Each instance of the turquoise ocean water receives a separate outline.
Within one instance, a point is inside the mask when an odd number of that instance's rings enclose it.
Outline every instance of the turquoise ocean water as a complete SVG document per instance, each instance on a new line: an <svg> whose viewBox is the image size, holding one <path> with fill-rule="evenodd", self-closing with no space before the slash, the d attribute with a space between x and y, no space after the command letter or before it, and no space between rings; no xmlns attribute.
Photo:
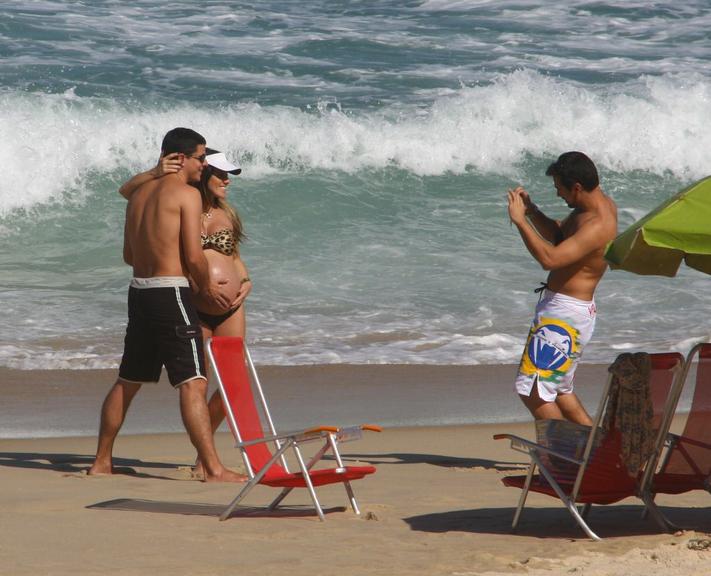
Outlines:
<svg viewBox="0 0 711 576"><path fill-rule="evenodd" d="M243 165L243 175L233 181L230 193L245 222L249 238L242 251L255 285L248 302L249 339L258 362L282 364L339 363L495 364L517 362L536 298L532 291L546 276L530 257L506 216L505 191L521 182L549 214L562 217L567 211L542 172L560 152L578 148L598 163L604 188L618 202L622 228L683 186L711 173L711 67L711 8L705 0L634 1L430 0L199 2L38 0L0 3L0 255L2 319L0 366L24 369L115 367L120 357L125 321L125 294L131 271L120 261L124 203L115 191L131 174L154 165L163 133L176 126L190 126ZM694 341L711 338L709 277L684 269L676 279L645 277L610 271L598 289L599 326L583 360L608 363L623 349L687 350Z"/></svg>

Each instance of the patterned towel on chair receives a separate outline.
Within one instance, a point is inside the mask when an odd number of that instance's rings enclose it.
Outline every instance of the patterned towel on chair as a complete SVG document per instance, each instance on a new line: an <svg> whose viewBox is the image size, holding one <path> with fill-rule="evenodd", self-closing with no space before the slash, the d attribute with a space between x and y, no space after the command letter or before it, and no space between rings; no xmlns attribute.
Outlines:
<svg viewBox="0 0 711 576"><path fill-rule="evenodd" d="M649 385L651 369L651 363L648 353L621 353L608 369L612 376L609 402L602 427L605 436L613 424L621 433L621 454L629 475L635 477L646 461L654 446L655 436L652 424L654 414Z"/></svg>

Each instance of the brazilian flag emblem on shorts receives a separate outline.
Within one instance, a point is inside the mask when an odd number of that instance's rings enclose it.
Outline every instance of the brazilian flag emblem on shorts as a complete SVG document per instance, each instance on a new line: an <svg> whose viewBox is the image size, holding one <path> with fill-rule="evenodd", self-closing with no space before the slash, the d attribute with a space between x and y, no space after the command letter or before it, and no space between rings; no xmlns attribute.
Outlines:
<svg viewBox="0 0 711 576"><path fill-rule="evenodd" d="M531 329L527 340L521 365L521 372L526 375L538 374L539 379L556 382L565 375L580 354L579 331L564 321L559 319L540 317L538 321Z"/></svg>

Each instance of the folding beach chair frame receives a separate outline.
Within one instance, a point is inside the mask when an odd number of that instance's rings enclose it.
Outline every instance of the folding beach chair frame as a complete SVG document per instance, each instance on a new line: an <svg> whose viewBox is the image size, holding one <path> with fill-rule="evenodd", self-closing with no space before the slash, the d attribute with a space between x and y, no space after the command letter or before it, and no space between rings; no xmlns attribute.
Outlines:
<svg viewBox="0 0 711 576"><path fill-rule="evenodd" d="M645 513L649 512L662 529L672 531L680 529L665 517L661 512L655 502L656 494L652 492L654 477L658 470L664 470L680 437L669 431L674 416L692 364L695 356L699 355L703 348L710 347L711 343L698 343L688 353L681 373L674 385L670 399L667 404L655 443L655 447L640 482L639 496L645 504ZM707 491L711 492L711 477L707 477L704 483Z"/></svg>
<svg viewBox="0 0 711 576"><path fill-rule="evenodd" d="M612 374L607 379L593 424L582 457L578 459L563 455L529 440L511 434L494 434L495 439L510 439L512 449L530 456L530 461L526 478L512 523L512 531L517 529L521 514L525 505L535 471L539 470L561 501L571 514L578 524L589 537L597 542L602 539L590 529L584 518L589 510L589 505L584 505L582 515L576 505L576 498L597 437L602 431L600 426L604 412L609 401L609 392L612 380ZM575 464L579 467L573 488L568 496L541 460L538 452L545 452Z"/></svg>
<svg viewBox="0 0 711 576"><path fill-rule="evenodd" d="M510 439L512 449L530 456L530 461L526 478L512 523L512 530L516 530L528 495L535 471L538 469L581 528L593 541L601 541L600 537L590 528L585 519L592 505L588 503L581 505L579 510L576 500L590 460L593 448L596 444L599 436L603 433L601 425L610 399L609 395L613 377L610 373L603 388L601 398L582 457L578 459L565 455L526 439L510 434L494 434L494 439ZM544 452L577 465L578 469L573 488L568 496L542 461L538 453ZM684 373L684 363L674 377L674 379L663 413L657 438L666 436L671 417L667 417L675 391ZM654 518L659 522L658 516L663 518L654 504L650 509Z"/></svg>
<svg viewBox="0 0 711 576"><path fill-rule="evenodd" d="M208 338L206 347L211 369L220 390L226 417L236 440L236 446L240 451L249 480L220 516L221 521L226 520L241 500L257 485L272 466L279 460L285 472L290 473L285 455L288 450L292 449L313 504L320 520L324 521L325 517L310 476L309 472L330 449L337 463L336 472L345 472L346 469L338 449L338 443L359 439L363 430L367 430L380 432L381 428L374 425L365 425L345 427L320 426L292 433L277 433L259 378L250 353L244 341L243 348L248 370L248 375L251 379L253 388L258 392L258 401L268 428L270 435L254 440L243 441L236 418L226 392L219 369L212 350L212 338ZM275 450L271 458L259 471L255 473L246 448L259 443L274 443ZM323 446L306 462L300 449L300 444L325 439ZM340 481L344 486L351 506L355 514L360 515L360 511L349 480L345 479ZM266 508L272 512L294 488L285 486L281 492Z"/></svg>

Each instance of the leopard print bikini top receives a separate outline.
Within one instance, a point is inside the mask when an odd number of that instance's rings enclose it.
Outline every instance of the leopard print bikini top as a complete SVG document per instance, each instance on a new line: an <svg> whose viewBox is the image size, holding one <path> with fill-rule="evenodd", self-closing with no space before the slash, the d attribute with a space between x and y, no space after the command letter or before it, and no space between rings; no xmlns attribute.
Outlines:
<svg viewBox="0 0 711 576"><path fill-rule="evenodd" d="M236 243L234 234L232 230L226 228L209 235L201 233L201 243L203 249L213 249L223 254L230 256L234 255L236 251Z"/></svg>

